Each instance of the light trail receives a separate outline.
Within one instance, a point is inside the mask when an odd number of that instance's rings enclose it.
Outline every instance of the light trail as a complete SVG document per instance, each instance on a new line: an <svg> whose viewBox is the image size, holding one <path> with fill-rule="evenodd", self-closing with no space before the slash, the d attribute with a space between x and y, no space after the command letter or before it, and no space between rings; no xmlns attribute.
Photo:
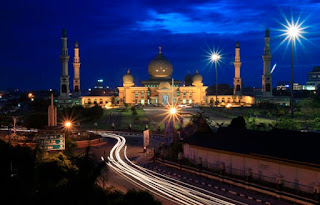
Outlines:
<svg viewBox="0 0 320 205"><path fill-rule="evenodd" d="M135 164L129 160L126 154L126 139L119 135L108 133L104 133L100 132L99 134L104 137L112 138L117 140L117 142L111 150L108 159L107 165L114 171L129 181L145 190L146 190L167 200L177 204L194 205L210 204L217 205L228 205L239 204L244 205L245 203L240 202L215 193L209 191L199 187L188 184L178 180L144 168ZM121 150L123 150L124 161L121 157Z"/></svg>

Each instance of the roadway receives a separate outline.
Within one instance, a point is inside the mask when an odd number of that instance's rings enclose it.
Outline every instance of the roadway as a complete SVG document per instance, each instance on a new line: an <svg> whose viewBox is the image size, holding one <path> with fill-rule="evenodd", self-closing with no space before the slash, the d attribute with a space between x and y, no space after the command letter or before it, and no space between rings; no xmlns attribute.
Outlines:
<svg viewBox="0 0 320 205"><path fill-rule="evenodd" d="M143 190L147 190L153 194L166 200L174 204L211 204L223 205L240 204L238 205L247 204L224 196L190 184L174 178L145 168L137 165L130 160L127 156L127 152L126 139L121 136L109 133L100 132L99 134L106 138L116 139L116 143L111 149L106 163L110 169L130 182Z"/></svg>

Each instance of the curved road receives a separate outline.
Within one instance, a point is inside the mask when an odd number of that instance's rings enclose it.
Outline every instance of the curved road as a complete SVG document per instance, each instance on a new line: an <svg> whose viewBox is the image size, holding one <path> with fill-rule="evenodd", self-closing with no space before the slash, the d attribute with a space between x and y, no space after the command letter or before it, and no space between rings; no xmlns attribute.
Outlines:
<svg viewBox="0 0 320 205"><path fill-rule="evenodd" d="M218 205L230 205L235 204L244 205L245 203L240 202L215 193L206 190L180 181L175 179L150 170L139 166L135 164L129 160L126 154L126 139L119 135L108 133L101 132L97 133L104 137L116 139L118 141L111 150L109 155L107 164L110 168L123 177L134 184L144 189L149 191L154 194L164 198L176 204L193 205L211 204Z"/></svg>

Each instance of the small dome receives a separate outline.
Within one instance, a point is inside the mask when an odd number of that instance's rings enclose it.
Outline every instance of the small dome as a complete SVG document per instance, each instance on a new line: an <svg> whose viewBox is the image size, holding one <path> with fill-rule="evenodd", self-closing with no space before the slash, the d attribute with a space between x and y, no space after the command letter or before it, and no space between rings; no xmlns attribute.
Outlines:
<svg viewBox="0 0 320 205"><path fill-rule="evenodd" d="M185 83L185 86L189 86L192 85L193 78L191 74L190 73L189 71L188 73L185 77L184 79Z"/></svg>
<svg viewBox="0 0 320 205"><path fill-rule="evenodd" d="M202 75L198 73L198 72L197 70L195 74L194 74L192 79L193 83L202 83L203 78Z"/></svg>
<svg viewBox="0 0 320 205"><path fill-rule="evenodd" d="M170 61L162 54L161 47L159 47L159 52L157 56L150 62L148 66L148 70L149 74L153 77L159 78L164 77L166 78L170 77L173 71L173 67Z"/></svg>
<svg viewBox="0 0 320 205"><path fill-rule="evenodd" d="M128 68L127 75L126 73L123 77L123 83L125 84L129 84L133 83L134 79L133 75L131 74L129 69Z"/></svg>
<svg viewBox="0 0 320 205"><path fill-rule="evenodd" d="M161 82L159 85L159 89L171 89L171 86L169 82Z"/></svg>

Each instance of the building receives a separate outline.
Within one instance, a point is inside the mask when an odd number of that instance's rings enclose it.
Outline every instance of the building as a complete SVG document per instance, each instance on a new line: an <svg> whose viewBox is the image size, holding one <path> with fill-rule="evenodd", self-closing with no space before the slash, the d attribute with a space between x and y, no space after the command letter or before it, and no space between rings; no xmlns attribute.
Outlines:
<svg viewBox="0 0 320 205"><path fill-rule="evenodd" d="M308 80L306 84L306 89L309 90L317 90L320 84L320 66L314 66L313 70L312 71L308 73Z"/></svg>
<svg viewBox="0 0 320 205"><path fill-rule="evenodd" d="M206 92L207 86L204 86L202 82L202 75L196 71L192 77L189 73L185 78L186 82L182 86L182 81L174 80L171 76L173 71L173 67L170 61L163 55L161 46L157 56L149 63L148 67L149 79L141 82L142 86L136 86L134 82L134 78L129 69L123 77L123 87L118 87L119 93L119 104L122 105L126 104L133 105L139 104L144 105L164 105L173 104L191 104L204 105L207 103L206 98Z"/></svg>
<svg viewBox="0 0 320 205"><path fill-rule="evenodd" d="M68 66L69 59L67 43L67 38L66 29L62 30L62 48L60 58L62 66L62 71L60 79L60 94L57 101L59 107L70 107L76 105L81 105L87 107L98 105L107 108L116 105L124 106L125 104L132 105L160 105L177 104L200 105L209 105L217 100L218 106L225 106L232 103L232 106L250 106L255 103L255 99L250 96L242 96L242 80L240 76L240 67L241 67L239 42L236 43L235 54L235 73L233 95L225 95L211 96L206 93L208 86L204 85L202 75L196 70L192 76L189 72L185 77L184 82L172 78L173 66L169 60L162 54L162 47L159 47L159 51L156 57L150 61L148 67L149 79L140 82L140 86L135 84L133 75L128 71L123 77L123 83L121 87L118 87L119 92L118 94L110 89L103 86L103 80L99 79L96 86L92 89L88 96L81 96L80 77L80 64L79 45L76 41L74 48L74 56L73 60L74 74L72 92L70 89Z"/></svg>
<svg viewBox="0 0 320 205"><path fill-rule="evenodd" d="M277 86L277 90L280 91L291 90L290 85L292 84L289 82L278 82ZM302 90L306 90L306 86L305 85L301 85L298 83L293 83L293 90L298 91Z"/></svg>

